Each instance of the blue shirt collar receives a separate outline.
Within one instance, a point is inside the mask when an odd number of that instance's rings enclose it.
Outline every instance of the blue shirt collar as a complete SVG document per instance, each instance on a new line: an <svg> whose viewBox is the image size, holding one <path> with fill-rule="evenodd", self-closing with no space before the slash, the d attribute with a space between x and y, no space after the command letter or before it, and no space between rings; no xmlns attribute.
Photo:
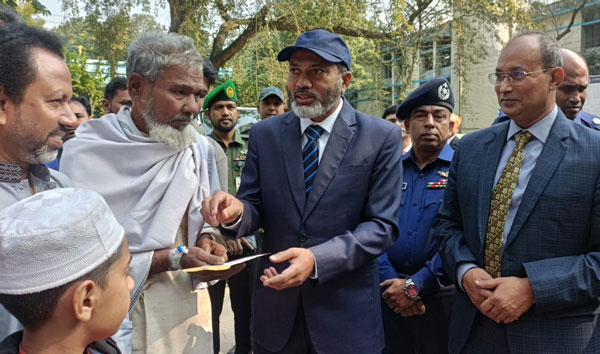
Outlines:
<svg viewBox="0 0 600 354"><path fill-rule="evenodd" d="M506 141L510 140L515 134L522 130L528 131L538 140L544 143L548 136L551 128L557 116L558 110L557 106L555 105L553 110L549 114L539 121L532 126L526 129L521 128L514 120L510 120L510 123L506 139Z"/></svg>
<svg viewBox="0 0 600 354"><path fill-rule="evenodd" d="M435 161L439 159L444 161L451 162L453 157L454 151L448 144L444 144L444 146L442 150L438 156L437 157ZM409 158L414 161L413 156L413 148L411 148L408 152L401 157L403 161Z"/></svg>

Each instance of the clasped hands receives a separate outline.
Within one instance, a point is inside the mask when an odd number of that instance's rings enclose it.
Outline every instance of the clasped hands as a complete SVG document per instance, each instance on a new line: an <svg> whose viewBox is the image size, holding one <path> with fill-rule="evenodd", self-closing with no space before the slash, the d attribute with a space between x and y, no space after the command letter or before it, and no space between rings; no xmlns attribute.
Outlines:
<svg viewBox="0 0 600 354"><path fill-rule="evenodd" d="M315 266L314 261L314 256L310 250L303 248L291 248L269 256L270 262L277 263L288 261L291 265L280 273L273 267L266 268L263 275L260 278L264 285L277 290L281 290L292 287L300 286L310 275L313 271ZM231 195L221 191L217 191L214 195L205 199L202 203L201 213L205 221L211 225L216 227L220 224L225 225L230 225L236 223L242 215L243 209L243 204L238 199Z"/></svg>
<svg viewBox="0 0 600 354"><path fill-rule="evenodd" d="M404 317L409 317L417 315L424 315L426 308L421 300L412 299L405 294L405 279L394 278L396 279L387 279L379 285L383 288L387 288L382 295L383 299L394 312Z"/></svg>
<svg viewBox="0 0 600 354"><path fill-rule="evenodd" d="M511 323L515 321L533 305L535 301L532 288L528 278L506 277L492 278L491 275L481 268L471 268L463 276L462 284L465 291L474 305L486 316L498 323Z"/></svg>

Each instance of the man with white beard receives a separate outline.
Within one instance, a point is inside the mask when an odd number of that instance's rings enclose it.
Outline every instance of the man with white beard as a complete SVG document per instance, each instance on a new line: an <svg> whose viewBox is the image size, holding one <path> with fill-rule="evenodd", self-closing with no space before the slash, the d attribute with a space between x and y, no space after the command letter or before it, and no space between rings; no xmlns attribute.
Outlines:
<svg viewBox="0 0 600 354"><path fill-rule="evenodd" d="M207 90L203 74L203 58L196 49L191 38L170 33L153 32L144 34L132 41L128 49L127 69L128 87L133 106L123 108L116 114L109 114L80 127L76 136L65 145L61 166L61 170L71 178L74 185L97 191L104 197L126 232L132 257L130 273L136 284L132 294L132 307L130 318L133 324L132 353L211 353L210 312L198 316L197 299L191 277L180 269L212 264L220 264L227 260L225 248L213 241L199 210L203 199L219 188L214 148L188 124L198 114ZM225 271L194 273L197 280L206 281L226 278L238 272L244 266L237 266ZM126 319L118 337L121 350L129 352L128 333L132 325Z"/></svg>
<svg viewBox="0 0 600 354"><path fill-rule="evenodd" d="M238 238L254 233L260 227L264 228L263 251L273 254L269 257L260 258L259 270L260 276L255 279L252 320L253 352L257 354L274 353L380 353L384 344L376 258L397 240L402 174L402 146L401 129L382 120L356 111L342 96L351 82L351 54L342 37L323 30L301 33L294 46L283 49L278 56L279 61L289 61L287 84L292 111L260 122L253 126L237 198L224 192L218 192L203 202L202 213L207 222Z"/></svg>

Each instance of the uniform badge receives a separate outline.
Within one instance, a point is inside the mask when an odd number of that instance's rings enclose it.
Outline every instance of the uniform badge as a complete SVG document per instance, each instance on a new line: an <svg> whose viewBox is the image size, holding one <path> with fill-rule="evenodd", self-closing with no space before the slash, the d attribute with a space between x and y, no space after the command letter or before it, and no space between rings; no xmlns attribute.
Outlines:
<svg viewBox="0 0 600 354"><path fill-rule="evenodd" d="M450 89L447 82L444 82L443 84L439 86L438 91L438 96L440 100L444 101L449 99L450 95Z"/></svg>
<svg viewBox="0 0 600 354"><path fill-rule="evenodd" d="M429 189L442 189L447 187L447 179L441 179L440 181L434 182L428 182L426 188Z"/></svg>
<svg viewBox="0 0 600 354"><path fill-rule="evenodd" d="M597 125L600 125L600 118L593 118L592 122Z"/></svg>
<svg viewBox="0 0 600 354"><path fill-rule="evenodd" d="M402 182L402 189L403 191L407 189L408 183L406 182Z"/></svg>
<svg viewBox="0 0 600 354"><path fill-rule="evenodd" d="M233 88L231 87L227 87L226 90L226 94L228 98L233 98L235 93Z"/></svg>
<svg viewBox="0 0 600 354"><path fill-rule="evenodd" d="M447 171L438 171L437 173L442 177L447 178L449 176L449 172Z"/></svg>

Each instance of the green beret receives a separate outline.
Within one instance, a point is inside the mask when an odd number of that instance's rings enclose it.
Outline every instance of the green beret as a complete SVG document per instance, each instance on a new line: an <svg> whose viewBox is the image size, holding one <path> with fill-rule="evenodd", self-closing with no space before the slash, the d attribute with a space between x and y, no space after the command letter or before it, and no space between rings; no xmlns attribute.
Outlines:
<svg viewBox="0 0 600 354"><path fill-rule="evenodd" d="M204 101L203 110L207 110L214 102L221 101L234 101L237 103L238 99L237 95L237 91L234 82L230 79L225 82L212 90L206 96Z"/></svg>

